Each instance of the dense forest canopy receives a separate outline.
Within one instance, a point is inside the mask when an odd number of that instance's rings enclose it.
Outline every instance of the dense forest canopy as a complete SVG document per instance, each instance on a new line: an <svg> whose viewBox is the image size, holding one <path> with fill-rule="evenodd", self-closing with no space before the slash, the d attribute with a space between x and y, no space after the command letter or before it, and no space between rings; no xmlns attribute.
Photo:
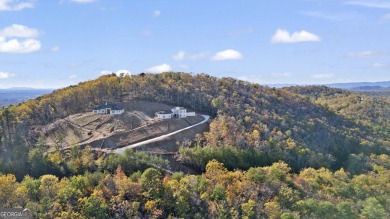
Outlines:
<svg viewBox="0 0 390 219"><path fill-rule="evenodd" d="M0 110L0 182L0 197L14 197L0 200L2 207L29 207L38 217L47 218L114 218L139 217L164 218L169 217L202 218L300 218L353 218L386 218L389 214L389 201L390 98L377 97L321 86L295 87L276 89L231 78L216 78L209 75L167 72L160 74L147 74L119 77L115 75L108 75L59 90L32 100ZM189 142L183 142L176 156L179 161L199 171L199 176L176 173L170 176L152 166L167 166L163 159L143 152L127 151L126 155L91 153L88 147L84 149L74 148L66 152L58 150L47 154L48 147L35 130L56 120L76 113L89 111L96 105L105 101L122 102L135 99L156 101L188 107L212 116L209 131L198 135Z"/></svg>

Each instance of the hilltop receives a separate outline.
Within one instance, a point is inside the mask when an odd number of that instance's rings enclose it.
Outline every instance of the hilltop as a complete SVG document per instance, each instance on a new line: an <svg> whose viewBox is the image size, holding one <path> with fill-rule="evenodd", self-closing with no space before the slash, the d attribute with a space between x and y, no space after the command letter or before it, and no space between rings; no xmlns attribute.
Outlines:
<svg viewBox="0 0 390 219"><path fill-rule="evenodd" d="M318 86L306 87L295 87L287 89L274 89L230 78L219 79L203 74L193 76L183 73L165 73L156 75L152 74L134 76L118 77L114 75L103 76L98 79L82 83L77 86L68 87L12 107L7 108L1 115L5 116L8 111L12 112L14 121L8 119L9 127L2 126L3 132L25 128L36 125L45 125L81 112L91 111L93 107L105 100L120 102L135 100L144 100L184 106L216 117L210 126L210 132L204 134L202 140L198 143L208 148L212 147L233 146L246 150L259 150L263 152L263 164L271 163L280 160L284 160L296 170L309 166L318 167L323 166L336 169L343 166L348 168L348 157L352 154L364 153L368 155L372 153L380 153L388 151L388 143L385 139L389 136L388 116L389 112L389 100L385 98L373 98L364 96L364 102L360 103L356 98L360 95L337 89ZM337 110L329 106L331 101L342 101L350 109L341 112L342 105L337 105ZM375 116L365 114L368 107L375 107ZM185 156L181 156L182 161L194 165L198 164ZM3 136L3 144L7 145L9 140ZM32 142L37 142L36 138L25 139ZM358 114L351 117L349 113ZM321 103L326 101L327 105ZM153 115L153 111L148 114ZM381 125L379 129L376 125Z"/></svg>
<svg viewBox="0 0 390 219"><path fill-rule="evenodd" d="M71 196L87 207L89 201L104 204L101 210L112 218L116 210L135 205L142 206L130 211L145 217L155 213L165 217L172 215L182 216L196 213L206 217L217 214L213 209L216 205L226 206L220 209L242 209L227 215L243 215L246 209L260 215L269 217L276 212L282 212L291 216L316 217L323 212L331 212L330 217L342 217L347 212L352 218L369 210L356 203L365 203L383 210L389 193L379 189L369 190L374 185L386 185L388 179L390 144L390 98L376 97L335 88L320 86L293 87L278 89L230 78L217 78L204 74L193 75L185 73L168 72L160 74L147 74L119 77L115 75L108 75L55 91L49 94L0 110L1 172L15 174L19 181L27 174L39 179L58 177L65 178L60 182L75 193ZM122 154L95 153L88 147L83 148L73 147L65 152L59 148L84 143L96 147L92 141L87 141L90 135L100 138L99 132L104 132L113 142L120 143L124 138L135 142L139 140L112 135L124 129L131 129L142 126L143 122L134 112L142 112L145 118L152 117L156 109L151 106L163 105L170 106L183 106L212 117L211 122L204 127L199 127L191 133L183 133L172 139L154 143L147 152L130 150ZM89 113L97 105L106 101L115 102L127 106L128 114L114 117L108 116L97 116ZM160 171L169 168L164 152L183 166L200 175L196 176L179 173L164 178ZM64 209L88 215L95 215L76 208L73 202L63 203L63 197L53 195L52 200ZM58 149L51 153L45 153L56 145L56 133L62 126L64 130L85 130L80 133L64 131ZM74 177L80 177L91 184L89 189L77 190L73 183ZM29 203L38 203L43 206L43 199L39 197L29 199ZM178 209L182 204L167 205L162 203L180 203L193 207L186 209ZM57 216L64 211L53 207L52 214ZM157 193L150 192L150 188L158 188ZM376 215L387 215L386 210L382 211ZM321 203L315 209L313 203ZM120 207L113 203L124 203ZM346 205L354 207L345 210ZM35 210L43 212L43 207ZM158 184L149 185L151 181ZM244 186L245 190L239 191Z"/></svg>

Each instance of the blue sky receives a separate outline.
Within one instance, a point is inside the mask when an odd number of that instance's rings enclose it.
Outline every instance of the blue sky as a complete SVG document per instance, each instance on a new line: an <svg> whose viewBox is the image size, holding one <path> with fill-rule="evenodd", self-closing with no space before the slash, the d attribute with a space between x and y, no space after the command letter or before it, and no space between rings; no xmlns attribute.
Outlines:
<svg viewBox="0 0 390 219"><path fill-rule="evenodd" d="M15 87L57 88L96 78L108 72L129 72L134 75L143 72L180 71L196 73L205 73L219 77L233 77L262 84L286 83L299 84L314 84L367 81L385 81L390 79L390 0L276 0L270 1L248 0L243 1L233 0L196 1L172 0L0 0L0 88Z"/></svg>

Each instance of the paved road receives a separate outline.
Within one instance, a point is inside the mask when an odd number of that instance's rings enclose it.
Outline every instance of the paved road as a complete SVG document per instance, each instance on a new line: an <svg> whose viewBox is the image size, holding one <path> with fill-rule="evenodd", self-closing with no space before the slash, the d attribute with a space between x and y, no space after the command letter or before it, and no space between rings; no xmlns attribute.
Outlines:
<svg viewBox="0 0 390 219"><path fill-rule="evenodd" d="M172 132L168 134L162 135L158 137L147 140L133 144L120 148L111 151L114 153L123 154L126 149L138 147L149 143L159 141L164 139L181 132L199 125L204 123L208 121L210 117L211 116L205 115L200 115L205 119L201 122L196 124L179 130Z"/></svg>

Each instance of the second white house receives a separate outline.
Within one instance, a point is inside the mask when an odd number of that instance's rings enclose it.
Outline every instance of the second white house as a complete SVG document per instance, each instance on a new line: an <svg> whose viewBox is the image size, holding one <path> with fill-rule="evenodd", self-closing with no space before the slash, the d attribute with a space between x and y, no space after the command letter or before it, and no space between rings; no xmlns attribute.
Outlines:
<svg viewBox="0 0 390 219"><path fill-rule="evenodd" d="M182 107L175 107L170 110L166 110L160 111L155 113L156 118L164 119L179 118L184 118L188 116L195 116L195 112L187 112L187 109Z"/></svg>

